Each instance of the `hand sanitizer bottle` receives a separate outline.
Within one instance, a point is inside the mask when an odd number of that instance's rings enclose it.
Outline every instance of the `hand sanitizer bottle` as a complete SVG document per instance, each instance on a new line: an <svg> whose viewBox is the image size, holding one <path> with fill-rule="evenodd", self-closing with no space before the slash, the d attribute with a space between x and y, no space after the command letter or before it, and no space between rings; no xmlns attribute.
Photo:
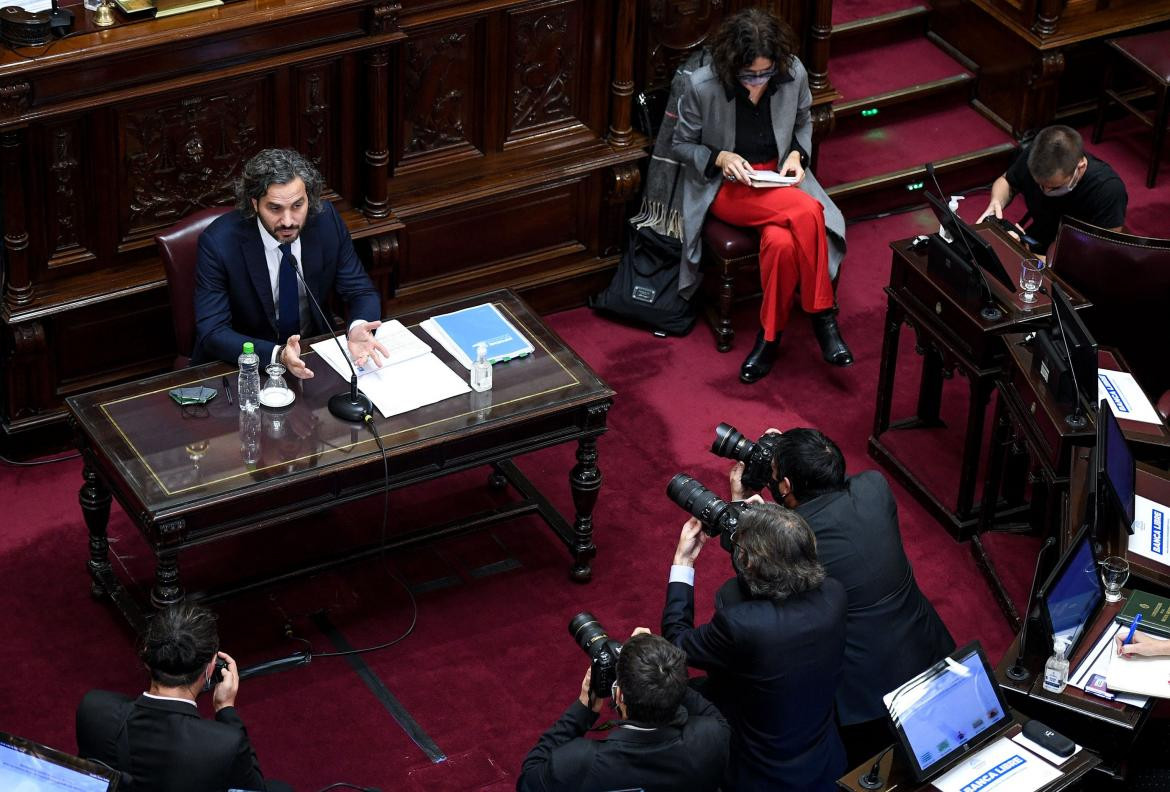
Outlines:
<svg viewBox="0 0 1170 792"><path fill-rule="evenodd" d="M489 391L492 387L492 368L487 359L487 343L480 342L476 344L477 360L473 363L470 375L470 386L477 392Z"/></svg>
<svg viewBox="0 0 1170 792"><path fill-rule="evenodd" d="M1066 688L1069 670L1069 662L1066 656L1067 644L1065 640L1058 638L1054 640L1054 654L1046 661L1043 683L1044 690L1054 693L1060 693Z"/></svg>
<svg viewBox="0 0 1170 792"><path fill-rule="evenodd" d="M951 195L948 208L957 216L959 207L959 202L965 198L964 196ZM953 238L943 225L940 224L939 234L948 244L954 242Z"/></svg>

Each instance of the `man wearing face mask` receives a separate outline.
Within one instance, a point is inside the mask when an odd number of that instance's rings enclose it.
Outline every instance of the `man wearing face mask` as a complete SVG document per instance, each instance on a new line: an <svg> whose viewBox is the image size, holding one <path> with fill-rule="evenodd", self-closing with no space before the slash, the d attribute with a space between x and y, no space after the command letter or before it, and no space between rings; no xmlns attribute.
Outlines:
<svg viewBox="0 0 1170 792"><path fill-rule="evenodd" d="M1126 188L1117 173L1105 162L1084 151L1081 135L1069 126L1057 125L1041 130L1028 148L1021 151L1007 171L993 183L989 204L979 219L1002 218L1005 209L1018 194L1023 195L1030 220L1025 232L1037 242L1032 247L1035 252L1043 254L1055 239L1061 219L1066 216L1110 230L1121 231L1124 224L1128 200Z"/></svg>
<svg viewBox="0 0 1170 792"><path fill-rule="evenodd" d="M828 575L844 585L847 599L844 674L836 693L836 711L851 767L885 747L890 740L882 696L954 650L956 644L934 608L918 587L913 570L902 546L894 495L882 474L872 470L846 477L844 455L830 438L812 428L796 428L780 433L770 428L769 433L777 436L773 460L773 482L768 486L774 498L803 517L816 537L816 552ZM742 586L734 579L725 584L717 596L717 607L725 607L741 598ZM742 500L745 494L740 478L744 463L738 463L731 471L732 499Z"/></svg>

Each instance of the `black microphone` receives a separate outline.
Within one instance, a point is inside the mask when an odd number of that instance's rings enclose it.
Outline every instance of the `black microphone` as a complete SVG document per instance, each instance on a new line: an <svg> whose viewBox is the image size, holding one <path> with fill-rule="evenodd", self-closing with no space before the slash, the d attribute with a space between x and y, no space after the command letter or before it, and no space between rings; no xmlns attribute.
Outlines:
<svg viewBox="0 0 1170 792"><path fill-rule="evenodd" d="M374 408L372 403L365 395L360 393L357 386L358 376L349 356L332 330L330 322L320 306L303 276L299 262L289 253L293 267L309 298L336 344L344 359L351 370L351 379L348 391L337 394L330 398L328 405L330 412L341 420L352 422L364 422L372 413Z"/></svg>
<svg viewBox="0 0 1170 792"><path fill-rule="evenodd" d="M1076 376L1075 364L1068 346L1068 341L1066 337L1060 310L1053 300L1052 310L1057 320L1061 336L1061 343L1065 353L1065 357L1069 365L1069 370L1073 381L1074 391L1074 409L1072 413L1065 416L1065 422L1070 428L1078 429L1086 426L1087 421L1081 408L1081 393ZM1059 288L1056 283L1052 283L1054 292L1060 291L1061 295L1067 296Z"/></svg>
<svg viewBox="0 0 1170 792"><path fill-rule="evenodd" d="M874 762L869 772L858 777L858 783L861 788L868 790L877 790L885 787L885 781L880 775L880 763L887 753L895 747L893 743L880 753Z"/></svg>
<svg viewBox="0 0 1170 792"><path fill-rule="evenodd" d="M1050 536L1046 540L1038 554L1033 580L1024 616L1023 625L1019 638L1016 658L1013 664L1006 669L1005 673L1008 678L1014 681L1025 681L1031 677L1031 673L1023 664L1028 631L1028 623L1035 601L1042 558L1049 547L1055 545L1055 538Z"/></svg>

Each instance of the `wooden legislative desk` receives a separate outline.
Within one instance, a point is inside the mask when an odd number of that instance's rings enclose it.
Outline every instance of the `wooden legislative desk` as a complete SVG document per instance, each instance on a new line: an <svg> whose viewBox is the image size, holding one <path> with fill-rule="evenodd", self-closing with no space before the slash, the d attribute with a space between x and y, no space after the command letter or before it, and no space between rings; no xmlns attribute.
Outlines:
<svg viewBox="0 0 1170 792"><path fill-rule="evenodd" d="M868 773L877 757L873 757L838 780L838 788L847 792L897 792L928 792L937 788L931 783L919 784L909 778L898 748L883 756L879 765L879 774L883 784L874 788L863 787L858 780ZM1069 788L1100 763L1100 758L1091 750L1081 750L1060 766L1061 776L1038 790L1038 792L1055 792ZM1014 723L1003 736L1014 737L1029 719L1014 712Z"/></svg>
<svg viewBox="0 0 1170 792"><path fill-rule="evenodd" d="M150 603L159 607L184 599L178 556L186 548L312 514L384 490L383 458L369 430L333 418L325 403L345 385L342 379L317 358L314 378L292 382L298 397L285 414L259 409L260 454L257 463L244 463L240 442L249 417L220 394L200 414L181 408L167 395L170 388L202 384L220 390L224 374L235 391L235 369L223 363L210 364L71 398L67 402L85 461L80 500L89 534L89 571L94 596L111 598L136 630L143 626L144 608L129 595L110 564L106 528L113 495L137 526L155 554L156 572ZM614 393L512 292L500 291L399 316L455 371L464 369L416 326L429 316L488 301L495 302L537 348L532 356L495 366L492 391L462 395L387 419L376 413L376 429L386 448L391 490L474 467L492 465L497 484L512 483L522 499L475 517L395 536L385 547L403 547L531 513L542 516L571 551L573 580L589 580L593 555L592 512L603 480L597 464L596 438L606 431L606 418ZM576 515L570 525L511 462L514 456L572 440L578 442L577 463L568 474ZM317 570L381 550L380 545L353 550L336 559L312 559L309 569ZM262 584L252 580L232 590Z"/></svg>
<svg viewBox="0 0 1170 792"><path fill-rule="evenodd" d="M1007 354L1002 336L1046 322L1051 312L1051 301L1040 293L1031 307L992 278L991 286L1003 315L994 321L983 318L977 308L960 300L953 289L928 270L926 252L911 249L911 239L891 243L893 259L889 285L885 288L887 307L872 434L869 439L869 454L890 471L956 539L963 540L972 534L978 519L975 495L988 401ZM943 426L940 415L944 378L958 370L968 381L969 401L956 494L935 492L900 458L883 435L894 430L936 429ZM914 328L917 351L923 356L915 416L891 423L892 402L898 363L900 333L903 323ZM1021 251L998 227L981 227L980 234L990 242L1010 275L1018 278ZM1079 294L1055 277L1078 306L1086 303Z"/></svg>
<svg viewBox="0 0 1170 792"><path fill-rule="evenodd" d="M1101 758L1100 771L1115 778L1125 777L1124 762L1150 715L1158 699L1150 699L1144 707L1137 707L1094 696L1070 685L1057 695L1043 689L1043 671L1047 656L1025 654L1023 662L1032 675L1028 680L1016 681L1007 677L1006 672L1017 656L1020 637L1018 633L996 669L996 678L1010 706L1029 717L1036 718L1080 744L1099 753ZM1106 603L1087 632L1070 661L1070 675L1075 669L1124 605L1124 599L1117 603ZM1030 637L1027 644L1034 645Z"/></svg>

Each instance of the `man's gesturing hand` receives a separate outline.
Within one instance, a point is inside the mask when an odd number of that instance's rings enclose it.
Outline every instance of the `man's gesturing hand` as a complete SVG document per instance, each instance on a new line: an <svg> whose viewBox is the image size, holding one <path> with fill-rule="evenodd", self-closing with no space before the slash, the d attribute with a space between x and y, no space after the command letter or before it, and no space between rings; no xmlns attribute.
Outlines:
<svg viewBox="0 0 1170 792"><path fill-rule="evenodd" d="M291 374L299 379L311 379L314 375L300 357L300 335L291 335L281 351L277 362L282 363Z"/></svg>
<svg viewBox="0 0 1170 792"><path fill-rule="evenodd" d="M368 360L372 361L375 367L380 367L389 354L387 349L374 337L374 331L381 325L381 321L373 321L355 325L349 332L347 338L349 352L354 363L358 366L365 366Z"/></svg>

